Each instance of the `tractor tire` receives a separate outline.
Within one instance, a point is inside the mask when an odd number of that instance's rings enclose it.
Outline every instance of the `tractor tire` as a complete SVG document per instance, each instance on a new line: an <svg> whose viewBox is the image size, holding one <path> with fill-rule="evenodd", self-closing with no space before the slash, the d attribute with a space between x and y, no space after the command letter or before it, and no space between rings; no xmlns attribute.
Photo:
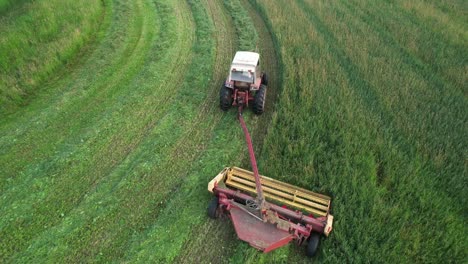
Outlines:
<svg viewBox="0 0 468 264"><path fill-rule="evenodd" d="M214 197L210 202L207 209L208 216L213 219L214 219L218 218L219 214L219 202L218 197Z"/></svg>
<svg viewBox="0 0 468 264"><path fill-rule="evenodd" d="M253 107L253 112L257 115L261 115L264 111L267 87L261 83L260 88L256 93L254 98Z"/></svg>
<svg viewBox="0 0 468 264"><path fill-rule="evenodd" d="M309 237L308 242L306 249L306 254L308 257L312 257L315 256L316 253L319 245L320 239L320 234L316 233L317 232L312 232Z"/></svg>
<svg viewBox="0 0 468 264"><path fill-rule="evenodd" d="M221 110L226 111L232 106L233 99L232 98L232 89L230 89L224 86L224 85L221 87L220 94L220 106Z"/></svg>
<svg viewBox="0 0 468 264"><path fill-rule="evenodd" d="M266 73L263 73L262 75L261 84L266 85L264 86L268 86L268 77Z"/></svg>

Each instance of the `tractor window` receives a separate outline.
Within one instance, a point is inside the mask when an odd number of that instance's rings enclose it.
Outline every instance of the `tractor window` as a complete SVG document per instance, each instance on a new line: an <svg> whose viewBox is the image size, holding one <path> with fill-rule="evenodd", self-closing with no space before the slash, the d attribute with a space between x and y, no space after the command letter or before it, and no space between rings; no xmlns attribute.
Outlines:
<svg viewBox="0 0 468 264"><path fill-rule="evenodd" d="M244 82L253 83L253 73L246 71L233 71L231 75L231 79L235 81L240 81Z"/></svg>

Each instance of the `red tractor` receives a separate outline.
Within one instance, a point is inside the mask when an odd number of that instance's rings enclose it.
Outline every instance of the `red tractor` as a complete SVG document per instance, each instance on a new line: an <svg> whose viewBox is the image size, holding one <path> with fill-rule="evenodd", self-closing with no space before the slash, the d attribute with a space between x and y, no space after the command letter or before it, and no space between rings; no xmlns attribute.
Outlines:
<svg viewBox="0 0 468 264"><path fill-rule="evenodd" d="M235 55L230 68L230 73L220 91L220 106L223 111L227 111L232 106L236 106L243 105L247 106L251 105L254 113L258 115L262 114L264 112L265 102L268 80L266 74L260 71L259 62L259 54L254 52L238 51Z"/></svg>
<svg viewBox="0 0 468 264"><path fill-rule="evenodd" d="M306 254L313 257L317 250L321 235L328 236L332 230L333 217L330 213L331 197L320 194L260 175L258 169L251 138L244 120L242 112L244 107L251 105L255 114L262 114L264 110L267 80L266 73L259 74L259 53L239 51L235 56L231 65L230 73L220 92L220 108L226 111L232 106L238 106L238 118L245 136L253 172L235 167L228 167L222 170L208 185L208 190L215 196L208 206L208 215L212 218L216 218L222 215L228 215L231 219L239 239L247 242L252 246L266 253L294 241L298 244L307 244Z"/></svg>

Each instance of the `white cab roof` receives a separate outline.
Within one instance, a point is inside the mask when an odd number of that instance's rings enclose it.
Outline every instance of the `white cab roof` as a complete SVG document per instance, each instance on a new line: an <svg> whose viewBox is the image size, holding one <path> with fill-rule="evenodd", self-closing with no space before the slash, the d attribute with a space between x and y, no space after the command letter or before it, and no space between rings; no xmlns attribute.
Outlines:
<svg viewBox="0 0 468 264"><path fill-rule="evenodd" d="M259 58L259 54L254 52L241 51L237 51L239 52L236 52L235 56L232 62L233 65L240 65L251 66L256 67L258 63Z"/></svg>

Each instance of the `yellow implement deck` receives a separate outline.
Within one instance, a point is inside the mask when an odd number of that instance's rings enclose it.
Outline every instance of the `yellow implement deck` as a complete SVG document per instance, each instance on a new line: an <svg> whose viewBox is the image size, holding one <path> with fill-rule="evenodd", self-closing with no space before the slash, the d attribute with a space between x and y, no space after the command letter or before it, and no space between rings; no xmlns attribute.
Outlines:
<svg viewBox="0 0 468 264"><path fill-rule="evenodd" d="M317 217L328 215L331 201L331 198L325 195L316 193L285 183L260 175L263 192L266 199L271 201L275 201L285 205L290 206L308 213L310 213ZM215 182L219 183L223 182L227 186L233 188L252 194L256 194L255 179L252 172L236 167L229 168L225 168L214 180L210 182L209 188L213 186Z"/></svg>

